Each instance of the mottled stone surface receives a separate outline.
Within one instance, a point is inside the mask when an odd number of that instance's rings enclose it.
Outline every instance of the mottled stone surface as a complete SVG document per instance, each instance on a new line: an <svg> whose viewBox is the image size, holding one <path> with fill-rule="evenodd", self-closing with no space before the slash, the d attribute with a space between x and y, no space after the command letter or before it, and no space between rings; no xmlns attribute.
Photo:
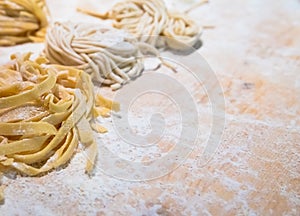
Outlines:
<svg viewBox="0 0 300 216"><path fill-rule="evenodd" d="M210 215L300 215L300 0L294 0L253 0L249 1L229 0L212 0L209 4L192 11L190 15L203 25L211 25L215 28L205 30L203 34L203 45L198 52L204 57L217 75L223 89L226 103L226 125L220 146L211 161L203 167L199 158L204 146L198 145L182 166L166 176L146 182L132 182L118 179L105 175L97 165L93 178L84 174L85 157L79 151L68 166L58 171L54 171L45 176L32 178L17 176L15 180L9 176L4 177L6 203L0 206L0 215ZM108 6L96 1L63 1L53 0L49 2L52 14L57 20L98 21L80 14L74 17L76 5L95 5L103 10ZM199 111L203 116L201 126L204 137L198 138L205 140L205 135L209 133L208 101L205 94L195 89L195 96L199 103ZM11 53L17 51L42 51L42 44L28 44L10 48L0 48L0 62L4 63ZM113 136L112 130L101 137L112 150L119 151L118 145L110 140ZM168 3L176 9L185 8L197 1L177 0ZM174 143L164 143L157 146L161 153L167 153ZM160 157L159 155L148 154L141 159ZM186 76L179 74L173 75L178 78ZM119 153L126 155L125 149Z"/></svg>

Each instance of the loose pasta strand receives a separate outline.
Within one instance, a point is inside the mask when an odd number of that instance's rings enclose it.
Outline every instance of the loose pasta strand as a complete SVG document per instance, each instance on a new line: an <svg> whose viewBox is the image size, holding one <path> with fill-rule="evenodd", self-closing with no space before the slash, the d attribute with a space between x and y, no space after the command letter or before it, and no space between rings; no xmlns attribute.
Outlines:
<svg viewBox="0 0 300 216"><path fill-rule="evenodd" d="M184 12L185 14L189 13L193 10L205 4L209 3L209 0L200 0L200 1L196 3L190 7L186 10Z"/></svg>
<svg viewBox="0 0 300 216"><path fill-rule="evenodd" d="M102 19L109 19L109 15L108 13L102 14L89 10L81 8L77 8L77 11L88 15Z"/></svg>

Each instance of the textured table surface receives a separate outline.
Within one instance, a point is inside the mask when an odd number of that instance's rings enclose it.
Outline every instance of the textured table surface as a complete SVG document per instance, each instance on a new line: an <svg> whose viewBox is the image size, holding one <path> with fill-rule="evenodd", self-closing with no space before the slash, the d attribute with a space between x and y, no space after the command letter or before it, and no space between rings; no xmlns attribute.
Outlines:
<svg viewBox="0 0 300 216"><path fill-rule="evenodd" d="M300 0L253 0L249 1L229 0L212 0L209 4L192 11L190 14L199 24L215 26L202 34L203 45L198 51L206 60L217 75L223 89L226 105L226 124L219 148L210 162L203 167L200 162L199 158L203 149L201 145L197 146L187 160L177 169L165 176L150 181L136 182L121 180L107 175L97 166L92 178L84 174L84 156L79 152L65 169L54 171L45 176L35 178L16 176L8 176L4 177L5 193L5 203L0 206L0 215L300 215ZM105 1L63 1L53 0L48 2L54 20L93 21L97 20L79 14L74 16L77 5L105 11L109 6ZM0 48L0 62L5 63L11 53L18 51L29 51L40 52L43 48L43 44L28 44L7 48ZM194 88L194 95L202 108L201 127L203 134L209 133L208 127L210 120L207 116L208 100L203 92ZM117 151L119 146L114 141L113 128L110 132L100 137L112 150ZM182 8L187 7L197 1L178 0L169 2L169 7ZM160 154L168 152L173 144L164 143L159 146ZM120 155L131 155L125 150L120 149ZM149 101L142 101L146 108ZM175 75L180 79L180 73Z"/></svg>

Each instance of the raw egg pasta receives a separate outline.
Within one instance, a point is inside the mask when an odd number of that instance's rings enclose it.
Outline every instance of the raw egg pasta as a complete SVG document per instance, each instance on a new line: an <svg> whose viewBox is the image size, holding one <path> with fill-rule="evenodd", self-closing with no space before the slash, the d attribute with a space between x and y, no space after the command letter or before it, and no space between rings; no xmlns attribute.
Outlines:
<svg viewBox="0 0 300 216"><path fill-rule="evenodd" d="M44 65L48 61L40 56L34 61L30 60L30 53L22 55L12 55L13 64L7 65L0 68L0 175L4 170L13 168L26 175L32 176L45 173L68 162L74 153L80 141L85 147L87 163L86 166L86 172L90 172L93 168L95 159L97 155L97 146L93 137L92 127L100 129L96 132L105 132L105 130L94 121L95 118L100 115L102 110L119 110L119 105L99 95L94 95L94 91L90 76L83 71L64 66L54 65ZM3 194L0 186L0 199Z"/></svg>
<svg viewBox="0 0 300 216"><path fill-rule="evenodd" d="M61 23L57 22L51 27L49 27L46 37L46 44L44 53L51 63L66 65L75 67L84 71L91 75L92 79L104 85L108 85L114 90L119 88L124 84L137 77L142 73L144 67L143 58L143 53L146 52L158 56L159 54L155 47L148 44L137 41L136 38L122 30L106 27L100 25L81 23L82 24L66 23Z"/></svg>
<svg viewBox="0 0 300 216"><path fill-rule="evenodd" d="M170 13L167 8L163 0L127 0L116 3L111 10L104 14L101 14L91 11L78 8L78 10L89 15L104 19L110 19L114 20L113 26L116 28L123 29L127 31L136 37L141 41L146 42L159 48L165 41L168 47L179 50L184 49L188 46L193 46L196 44L200 37L202 30L195 22L188 18L186 13ZM161 38L157 36L165 36L165 38Z"/></svg>
<svg viewBox="0 0 300 216"><path fill-rule="evenodd" d="M164 29L162 33L162 35L166 37L165 38L167 46L171 48L171 49L180 50L185 48L186 47L192 47L199 41L200 33L201 32L200 28L192 19L188 18L185 14L178 13L174 13L169 15L169 20L168 25Z"/></svg>
<svg viewBox="0 0 300 216"><path fill-rule="evenodd" d="M42 42L44 39L46 28L48 24L47 17L48 11L44 0L0 0L0 46L10 46L22 43L29 42Z"/></svg>

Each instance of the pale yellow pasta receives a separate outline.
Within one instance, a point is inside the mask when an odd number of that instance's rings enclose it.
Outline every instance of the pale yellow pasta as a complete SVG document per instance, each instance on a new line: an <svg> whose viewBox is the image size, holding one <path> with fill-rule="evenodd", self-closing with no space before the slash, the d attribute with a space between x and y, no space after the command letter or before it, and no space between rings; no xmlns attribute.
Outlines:
<svg viewBox="0 0 300 216"><path fill-rule="evenodd" d="M46 44L44 53L51 63L73 66L86 72L91 75L92 79L103 85L108 85L114 90L119 88L124 84L137 77L142 73L144 67L143 60L143 53L149 53L158 56L159 54L157 50L151 45L137 41L136 38L124 31L99 25L82 23L78 24L70 23L71 22L63 23L56 22L53 26L49 27L46 37Z"/></svg>
<svg viewBox="0 0 300 216"><path fill-rule="evenodd" d="M167 37L165 39L168 47L178 50L187 48L192 47L199 41L201 30L199 26L193 20L189 18L184 14L176 13L174 13L169 15L169 21L167 27L163 30L162 35Z"/></svg>
<svg viewBox="0 0 300 216"><path fill-rule="evenodd" d="M34 61L30 60L30 53L22 55L12 55L13 62L10 66L0 67L0 87L1 91L0 98L0 175L5 169L12 168L24 174L31 176L47 172L69 162L80 141L85 147L87 161L86 168L87 173L92 171L97 154L97 146L94 137L91 125L96 125L93 119L102 114L95 111L103 108L111 110L118 110L118 104L106 99L101 96L95 96L92 82L90 76L83 71L69 67L57 65L45 65L46 59L40 57ZM0 187L0 202L3 197L2 187Z"/></svg>
<svg viewBox="0 0 300 216"><path fill-rule="evenodd" d="M0 46L10 46L22 43L29 42L42 42L44 39L46 28L48 24L47 17L48 11L46 5L45 0L0 0Z"/></svg>
<svg viewBox="0 0 300 216"><path fill-rule="evenodd" d="M104 14L78 8L78 10L89 15L104 19L113 19L114 21L113 26L120 29L124 29L136 37L141 41L146 42L154 46L159 47L166 43L167 46L173 49L179 50L194 46L199 40L202 29L193 21L187 16L187 12L200 5L207 2L207 0L201 1L196 4L191 8L182 13L173 13L169 12L163 0L124 0L126 1L121 1L114 5L113 8ZM165 37L158 37L163 36Z"/></svg>

